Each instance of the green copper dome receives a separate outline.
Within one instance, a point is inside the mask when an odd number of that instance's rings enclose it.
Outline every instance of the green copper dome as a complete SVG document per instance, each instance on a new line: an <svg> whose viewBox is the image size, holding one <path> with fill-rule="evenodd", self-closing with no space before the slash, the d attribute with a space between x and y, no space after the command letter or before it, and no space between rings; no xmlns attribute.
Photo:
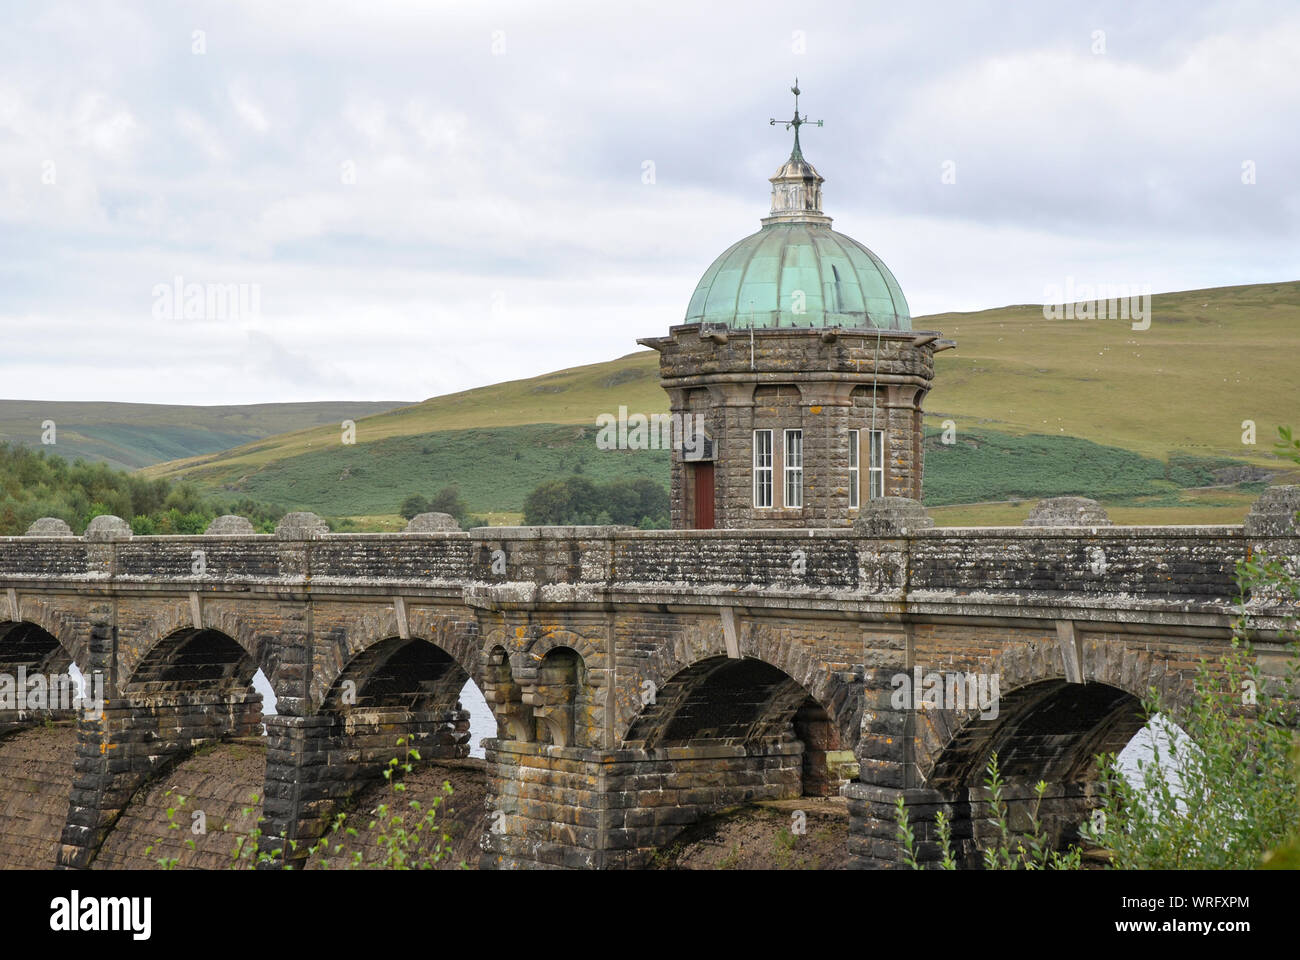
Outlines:
<svg viewBox="0 0 1300 960"><path fill-rule="evenodd" d="M824 179L802 154L798 129L809 121L798 110L799 87L795 81L795 116L783 126L795 130L792 153L771 178L771 213L762 220L762 229L733 245L714 261L697 285L686 312L685 323L718 323L734 328L807 328L836 327L911 331L910 311L897 281L883 262L859 242L830 228L831 218L822 212L822 186Z"/></svg>
<svg viewBox="0 0 1300 960"><path fill-rule="evenodd" d="M910 310L896 279L884 263L862 244L829 228L825 217L787 220L768 219L762 229L736 243L717 258L700 279L687 309L685 322L721 323L734 328L797 328L820 327L866 328L910 331Z"/></svg>

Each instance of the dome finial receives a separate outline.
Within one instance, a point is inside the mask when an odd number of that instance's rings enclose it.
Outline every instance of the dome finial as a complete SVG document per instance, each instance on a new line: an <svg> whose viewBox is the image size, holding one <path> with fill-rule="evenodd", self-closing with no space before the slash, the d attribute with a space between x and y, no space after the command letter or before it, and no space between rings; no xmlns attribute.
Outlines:
<svg viewBox="0 0 1300 960"><path fill-rule="evenodd" d="M770 125L783 124L787 130L793 128L795 137L791 156L770 180L773 186L772 192L771 215L762 221L765 225L774 222L800 222L830 224L830 219L821 211L821 186L823 179L802 155L799 137L799 128L806 123L812 123L819 127L823 125L822 120L812 121L799 113L798 100L801 93L797 77L791 91L795 97L795 111L792 119L787 121L770 119Z"/></svg>
<svg viewBox="0 0 1300 960"><path fill-rule="evenodd" d="M798 85L798 80L796 76L794 84L790 89L795 98L795 108L792 120L783 121L773 118L769 120L769 125L783 124L787 130L794 129L794 142L791 159L803 160L799 138L799 127L806 123L812 123L819 127L823 126L823 120L809 121L806 115L800 116L798 104L798 99L801 92Z"/></svg>

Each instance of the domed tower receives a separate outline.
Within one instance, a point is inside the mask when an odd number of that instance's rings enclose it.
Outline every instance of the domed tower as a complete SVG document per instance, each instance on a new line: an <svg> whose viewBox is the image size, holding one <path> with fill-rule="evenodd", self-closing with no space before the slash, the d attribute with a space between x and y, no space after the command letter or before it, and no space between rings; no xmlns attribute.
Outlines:
<svg viewBox="0 0 1300 960"><path fill-rule="evenodd" d="M778 121L794 131L794 150L772 178L771 211L758 231L728 248L707 269L695 289L682 324L670 328L667 336L637 341L660 352L660 382L669 396L674 422L683 424L672 453L672 517L674 528L850 527L866 499L884 496L922 498L922 400L932 385L934 352L956 345L934 333L913 332L907 303L892 273L867 247L833 229L821 206L822 178L802 154L798 128L809 121L799 115L797 80L794 120Z"/></svg>

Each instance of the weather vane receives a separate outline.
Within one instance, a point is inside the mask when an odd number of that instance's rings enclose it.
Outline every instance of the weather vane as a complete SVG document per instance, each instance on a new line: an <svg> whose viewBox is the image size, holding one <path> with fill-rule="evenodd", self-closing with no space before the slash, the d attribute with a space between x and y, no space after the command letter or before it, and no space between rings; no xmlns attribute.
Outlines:
<svg viewBox="0 0 1300 960"><path fill-rule="evenodd" d="M786 121L773 118L769 121L770 125L783 124L787 130L793 128L795 132L795 141L793 155L802 156L799 142L799 127L806 123L812 123L819 127L823 126L823 120L809 121L807 115L799 115L798 99L801 92L798 85L798 80L796 76L794 85L791 90L795 97L795 109L793 119Z"/></svg>

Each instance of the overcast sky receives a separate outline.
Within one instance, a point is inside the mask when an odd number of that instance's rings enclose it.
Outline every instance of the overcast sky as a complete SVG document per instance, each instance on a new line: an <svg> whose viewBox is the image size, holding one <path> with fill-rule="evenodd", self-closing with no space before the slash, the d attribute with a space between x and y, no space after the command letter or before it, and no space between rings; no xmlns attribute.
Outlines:
<svg viewBox="0 0 1300 960"><path fill-rule="evenodd" d="M789 152L789 134L766 121L792 114L791 81L798 74L806 113L826 126L804 131L804 151L826 179L824 204L836 227L871 247L897 275L914 315L1038 301L1072 276L1076 282L1149 284L1156 291L1300 278L1300 7L1288 2L941 3L457 2L290 0L0 3L0 397L210 404L329 399L415 399L623 355L681 320L695 283L718 252L757 228L768 207L768 178ZM183 284L244 284L248 310L188 317L159 290Z"/></svg>

